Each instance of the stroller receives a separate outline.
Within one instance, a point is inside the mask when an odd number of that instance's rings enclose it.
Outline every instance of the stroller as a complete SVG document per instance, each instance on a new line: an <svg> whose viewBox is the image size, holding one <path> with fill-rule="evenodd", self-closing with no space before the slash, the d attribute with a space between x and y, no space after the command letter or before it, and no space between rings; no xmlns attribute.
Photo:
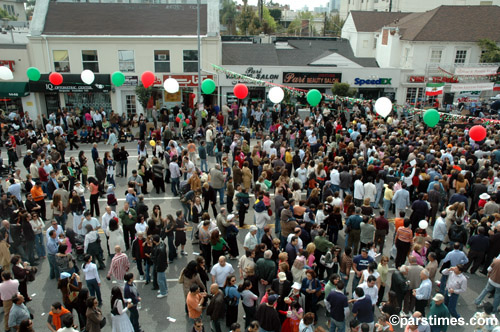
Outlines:
<svg viewBox="0 0 500 332"><path fill-rule="evenodd" d="M80 235L77 234L72 228L68 227L66 229L66 236L68 237L74 251L77 260L82 261L84 260L84 236Z"/></svg>

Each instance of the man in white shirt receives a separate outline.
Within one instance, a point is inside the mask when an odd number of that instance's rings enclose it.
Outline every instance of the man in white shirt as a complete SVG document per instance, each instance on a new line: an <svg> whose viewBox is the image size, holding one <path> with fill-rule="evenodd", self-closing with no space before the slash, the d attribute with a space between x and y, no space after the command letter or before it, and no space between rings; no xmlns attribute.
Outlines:
<svg viewBox="0 0 500 332"><path fill-rule="evenodd" d="M263 146L263 150L270 156L271 149L271 145L274 143L270 138L270 136L266 136L266 141L264 141Z"/></svg>
<svg viewBox="0 0 500 332"><path fill-rule="evenodd" d="M354 183L354 196L353 194L355 206L359 207L363 204L364 190L364 186L362 180L358 178Z"/></svg>
<svg viewBox="0 0 500 332"><path fill-rule="evenodd" d="M47 241L49 240L50 236L49 234L51 230L55 230L57 236L55 237L58 238L60 237L58 236L64 232L61 225L58 225L57 221L56 220L52 220L51 225L47 230L46 233Z"/></svg>
<svg viewBox="0 0 500 332"><path fill-rule="evenodd" d="M297 176L304 186L306 185L307 181L307 168L306 168L304 163L303 162L297 170L296 169L297 175Z"/></svg>
<svg viewBox="0 0 500 332"><path fill-rule="evenodd" d="M213 141L214 137L213 130L211 125L210 124L207 128L206 132L206 136L205 140L207 144L207 151L209 156L213 156L214 154L214 145Z"/></svg>
<svg viewBox="0 0 500 332"><path fill-rule="evenodd" d="M445 238L448 233L447 227L445 219L447 215L445 211L442 211L440 217L436 219L436 221L433 230L433 239L436 239L442 242L443 242Z"/></svg>
<svg viewBox="0 0 500 332"><path fill-rule="evenodd" d="M357 286L363 289L365 296L369 295L372 302L372 305L376 305L378 298L378 288L376 285L376 280L375 276L371 275L367 278L367 280L366 281L359 285ZM355 293L354 295L354 299L357 299L357 295Z"/></svg>
<svg viewBox="0 0 500 332"><path fill-rule="evenodd" d="M376 208L375 199L377 191L375 184L374 185L370 178L369 181L364 184L364 194L363 199L367 199L366 198L370 199L370 203L372 207L372 208Z"/></svg>
<svg viewBox="0 0 500 332"><path fill-rule="evenodd" d="M243 246L246 252L247 251L253 251L258 243L256 235L257 233L257 228L255 225L251 225L249 231L245 237Z"/></svg>
<svg viewBox="0 0 500 332"><path fill-rule="evenodd" d="M332 186L332 192L334 192L339 191L340 187L339 188L340 182L340 174L338 170L334 168L333 167L330 173L330 179Z"/></svg>
<svg viewBox="0 0 500 332"><path fill-rule="evenodd" d="M212 276L212 283L217 283L219 287L224 287L226 280L229 275L234 274L234 270L231 264L227 263L226 260L225 256L220 256L219 259L218 263L213 266L210 272Z"/></svg>
<svg viewBox="0 0 500 332"><path fill-rule="evenodd" d="M457 318L461 317L456 310L459 295L463 293L467 290L467 278L463 275L464 267L463 263L456 266L448 269L444 269L442 272L443 275L448 275L448 279L446 283L445 302L449 310L451 316Z"/></svg>
<svg viewBox="0 0 500 332"><path fill-rule="evenodd" d="M432 283L429 277L430 274L428 270L425 269L420 272L421 283L418 288L413 290L413 295L416 299L415 310L421 312L425 317L425 309L428 304L431 297L432 287Z"/></svg>
<svg viewBox="0 0 500 332"><path fill-rule="evenodd" d="M88 224L92 226L92 229L96 230L100 228L101 228L101 226L97 218L93 217L92 216L91 212L88 210L86 210L84 214L84 219L82 223L82 228L85 229Z"/></svg>
<svg viewBox="0 0 500 332"><path fill-rule="evenodd" d="M114 210L113 212L110 206L106 206L105 210L107 211L103 214L101 221L101 226L104 231L106 231L108 228L110 220L114 218L119 218Z"/></svg>

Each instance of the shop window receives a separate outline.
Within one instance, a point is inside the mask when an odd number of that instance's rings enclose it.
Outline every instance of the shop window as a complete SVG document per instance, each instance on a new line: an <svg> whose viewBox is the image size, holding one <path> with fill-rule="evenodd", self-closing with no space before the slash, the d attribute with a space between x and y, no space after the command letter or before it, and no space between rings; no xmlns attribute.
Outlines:
<svg viewBox="0 0 500 332"><path fill-rule="evenodd" d="M154 53L154 60L155 72L161 73L162 72L170 72L170 55L169 50L155 50Z"/></svg>
<svg viewBox="0 0 500 332"><path fill-rule="evenodd" d="M183 62L184 72L197 72L198 70L198 51L196 50L184 50L183 53Z"/></svg>
<svg viewBox="0 0 500 332"><path fill-rule="evenodd" d="M413 87L411 88L407 88L407 92L406 99L409 103L414 105L416 102L424 100L423 99L423 97L425 92L425 88L419 88Z"/></svg>
<svg viewBox="0 0 500 332"><path fill-rule="evenodd" d="M53 53L54 64L54 68L56 72L70 72L69 52L66 50L54 50Z"/></svg>
<svg viewBox="0 0 500 332"><path fill-rule="evenodd" d="M126 111L129 116L132 116L136 114L136 96L134 95L126 95Z"/></svg>
<svg viewBox="0 0 500 332"><path fill-rule="evenodd" d="M123 72L134 72L135 70L135 66L134 51L132 50L119 50L118 52L119 64L119 70Z"/></svg>
<svg viewBox="0 0 500 332"><path fill-rule="evenodd" d="M456 51L455 62L453 63L458 64L464 64L466 60L467 56L467 50L458 50Z"/></svg>
<svg viewBox="0 0 500 332"><path fill-rule="evenodd" d="M98 55L96 50L82 50L82 57L83 69L86 70L90 70L95 73L98 73L99 71Z"/></svg>
<svg viewBox="0 0 500 332"><path fill-rule="evenodd" d="M431 50L430 61L428 62L438 64L441 62L442 54L442 50Z"/></svg>
<svg viewBox="0 0 500 332"><path fill-rule="evenodd" d="M65 103L67 107L75 108L77 107L81 109L93 107L95 109L101 109L99 108L107 109L111 109L111 101L109 93L99 93L94 92L90 93L64 93Z"/></svg>
<svg viewBox="0 0 500 332"><path fill-rule="evenodd" d="M5 11L6 11L8 15L15 16L16 16L15 9L14 11L14 6L12 5L8 5L4 4L3 7Z"/></svg>

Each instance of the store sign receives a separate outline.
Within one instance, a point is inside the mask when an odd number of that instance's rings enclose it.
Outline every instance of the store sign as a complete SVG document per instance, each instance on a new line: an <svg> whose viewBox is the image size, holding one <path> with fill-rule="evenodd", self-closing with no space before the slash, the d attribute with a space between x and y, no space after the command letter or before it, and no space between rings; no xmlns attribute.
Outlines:
<svg viewBox="0 0 500 332"><path fill-rule="evenodd" d="M472 83L470 84L453 84L452 83L450 92L458 92L466 90L479 91L492 91L494 83Z"/></svg>
<svg viewBox="0 0 500 332"><path fill-rule="evenodd" d="M457 83L460 81L456 78L452 77L441 77L433 76L435 77L430 77L427 82L438 83ZM426 76L408 76L408 82L411 83L426 83L427 81Z"/></svg>
<svg viewBox="0 0 500 332"><path fill-rule="evenodd" d="M180 87L197 87L198 85L198 76L199 75L196 74L192 75L164 75L163 77L163 81L164 81L169 78L173 78L176 79L179 84ZM213 80L213 75L202 75L201 77L202 81L207 78Z"/></svg>
<svg viewBox="0 0 500 332"><path fill-rule="evenodd" d="M102 74L95 74L94 82L90 85L83 83L79 74L63 74L63 83L57 86L51 83L48 78L49 74L42 74L39 81L29 81L30 92L47 92L80 93L97 92L108 93L111 89L111 84L110 75Z"/></svg>
<svg viewBox="0 0 500 332"><path fill-rule="evenodd" d="M355 78L354 84L357 85L361 86L366 85L391 85L392 78L381 78L374 80L375 79L369 80L371 79L365 80L366 79Z"/></svg>
<svg viewBox="0 0 500 332"><path fill-rule="evenodd" d="M252 78L260 80L264 80L272 82L275 80L278 80L280 75L279 74L271 73L265 71L264 72L262 67L258 68L259 67L248 67L244 73L244 75L249 77Z"/></svg>
<svg viewBox="0 0 500 332"><path fill-rule="evenodd" d="M341 78L342 74L340 73L319 73L303 72L299 73L291 72L283 72L283 84L299 84L322 85L330 85L336 83L341 82Z"/></svg>
<svg viewBox="0 0 500 332"><path fill-rule="evenodd" d="M13 73L14 71L15 61L13 60L0 60L0 66L5 66L9 67L9 68Z"/></svg>
<svg viewBox="0 0 500 332"><path fill-rule="evenodd" d="M459 67L455 69L455 75L470 76L488 76L497 75L498 66L494 66L494 67Z"/></svg>
<svg viewBox="0 0 500 332"><path fill-rule="evenodd" d="M138 77L139 76L125 76L125 81L123 85L124 86L137 86L139 82Z"/></svg>

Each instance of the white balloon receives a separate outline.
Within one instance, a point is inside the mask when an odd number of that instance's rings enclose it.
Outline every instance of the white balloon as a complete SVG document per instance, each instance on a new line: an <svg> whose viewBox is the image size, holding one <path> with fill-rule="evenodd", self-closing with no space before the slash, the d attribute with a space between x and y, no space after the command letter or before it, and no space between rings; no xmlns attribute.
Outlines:
<svg viewBox="0 0 500 332"><path fill-rule="evenodd" d="M81 78L83 82L89 85L92 84L95 78L95 77L94 73L90 70L86 69L88 70L84 70L81 74Z"/></svg>
<svg viewBox="0 0 500 332"><path fill-rule="evenodd" d="M268 95L269 99L275 104L277 104L281 102L284 98L284 92L282 88L278 87L273 87L269 90Z"/></svg>
<svg viewBox="0 0 500 332"><path fill-rule="evenodd" d="M8 67L4 66L0 66L0 79L5 80L12 80L13 78L13 74L11 70Z"/></svg>
<svg viewBox="0 0 500 332"><path fill-rule="evenodd" d="M173 78L168 78L164 83L164 89L169 93L177 93L179 90L179 84L177 80Z"/></svg>
<svg viewBox="0 0 500 332"><path fill-rule="evenodd" d="M380 97L375 103L375 109L376 113L385 118L389 115L392 110L392 103L390 99L386 97Z"/></svg>

